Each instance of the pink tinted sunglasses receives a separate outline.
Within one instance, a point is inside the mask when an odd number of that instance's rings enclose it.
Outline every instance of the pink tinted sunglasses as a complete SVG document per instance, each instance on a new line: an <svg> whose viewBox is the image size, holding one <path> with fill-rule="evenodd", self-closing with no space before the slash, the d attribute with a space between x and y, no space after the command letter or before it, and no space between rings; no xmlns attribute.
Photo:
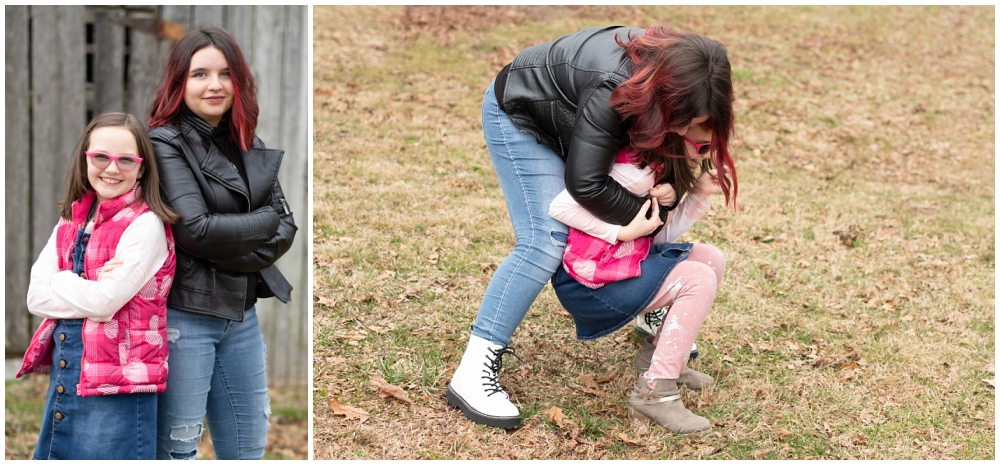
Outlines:
<svg viewBox="0 0 1000 465"><path fill-rule="evenodd" d="M102 152L92 151L85 151L85 153L90 159L94 167L101 169L107 168L113 160L120 171L129 172L135 169L144 159L130 155L114 155Z"/></svg>
<svg viewBox="0 0 1000 465"><path fill-rule="evenodd" d="M699 144L684 135L683 137L685 140L693 145L697 151L697 153L703 155L709 153L711 141L704 143Z"/></svg>

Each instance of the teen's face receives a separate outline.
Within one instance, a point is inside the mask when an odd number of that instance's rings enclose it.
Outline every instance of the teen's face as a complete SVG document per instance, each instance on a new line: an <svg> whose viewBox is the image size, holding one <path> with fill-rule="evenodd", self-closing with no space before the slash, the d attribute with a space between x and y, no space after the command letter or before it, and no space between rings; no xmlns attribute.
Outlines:
<svg viewBox="0 0 1000 465"><path fill-rule="evenodd" d="M672 132L677 134L683 136L687 135L689 131L693 128L697 127L709 119L709 115L705 115L692 119L688 125L669 129L668 132Z"/></svg>
<svg viewBox="0 0 1000 465"><path fill-rule="evenodd" d="M233 86L227 61L223 53L212 45L197 51L192 57L185 87L184 102L190 110L213 126L217 126L226 112L231 108L234 96Z"/></svg>
<svg viewBox="0 0 1000 465"><path fill-rule="evenodd" d="M684 136L699 144L709 143L712 139L713 132L704 126L699 124L689 128ZM691 142L685 141L685 149L687 157L687 161L690 168L694 170L700 165L702 161L710 157L710 150L703 154L699 154L697 149Z"/></svg>
<svg viewBox="0 0 1000 465"><path fill-rule="evenodd" d="M96 168L87 156L87 173L90 184L96 192L98 202L102 202L116 198L130 191L143 171L142 163L132 171L122 171L114 161L104 168ZM135 139L131 131L124 127L117 126L95 128L91 133L87 152L102 152L116 156L125 155L139 157L139 150Z"/></svg>

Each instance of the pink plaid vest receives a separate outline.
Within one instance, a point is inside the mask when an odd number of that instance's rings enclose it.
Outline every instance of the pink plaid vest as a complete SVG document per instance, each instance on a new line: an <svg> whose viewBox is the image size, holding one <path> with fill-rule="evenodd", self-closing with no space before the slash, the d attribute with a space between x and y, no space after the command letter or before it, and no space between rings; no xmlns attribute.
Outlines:
<svg viewBox="0 0 1000 465"><path fill-rule="evenodd" d="M84 348L77 394L84 396L161 392L165 389L167 376L166 303L175 270L174 240L169 225L164 224L168 248L168 258L152 279L107 322L99 322L89 319L85 320L82 338ZM87 280L98 280L98 273L106 262L114 257L117 245L126 228L138 217L150 209L139 198L140 188L138 182L133 190L117 198L100 204L94 217L95 223L85 254L85 272ZM57 230L56 246L60 271L72 269L72 253L78 230L86 225L88 213L97 196L88 190L82 199L72 204L72 221L60 218ZM50 371L54 343L52 335L59 320L45 319L35 333L27 350L18 377L28 373Z"/></svg>
<svg viewBox="0 0 1000 465"><path fill-rule="evenodd" d="M592 236L571 227L563 259L563 268L577 281L590 289L597 289L608 283L641 276L640 262L647 257L652 241L652 237L642 237L628 241L620 241L613 245L601 239ZM616 156L615 163L635 163L637 154L624 146ZM654 186L641 186L647 191ZM632 192L639 195L645 192Z"/></svg>

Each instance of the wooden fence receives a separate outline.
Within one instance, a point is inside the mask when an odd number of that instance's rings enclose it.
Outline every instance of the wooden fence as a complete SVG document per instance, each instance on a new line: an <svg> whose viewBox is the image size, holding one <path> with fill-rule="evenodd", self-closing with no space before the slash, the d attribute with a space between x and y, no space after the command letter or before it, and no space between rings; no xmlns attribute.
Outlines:
<svg viewBox="0 0 1000 465"><path fill-rule="evenodd" d="M5 351L9 357L22 353L39 321L26 311L26 296L30 266L46 242L58 218L57 201L61 200L69 155L90 118L105 111L126 111L145 119L176 34L210 24L225 29L238 41L256 79L260 112L257 134L269 147L286 150L279 177L299 228L293 247L277 264L295 288L288 306L267 298L256 305L268 350L268 374L271 385L306 384L309 376L308 317L311 308L308 247L311 238L307 188L309 177L307 82L308 70L308 37L307 6L133 6L121 7L77 6L5 6L6 61L5 72L5 225Z"/></svg>

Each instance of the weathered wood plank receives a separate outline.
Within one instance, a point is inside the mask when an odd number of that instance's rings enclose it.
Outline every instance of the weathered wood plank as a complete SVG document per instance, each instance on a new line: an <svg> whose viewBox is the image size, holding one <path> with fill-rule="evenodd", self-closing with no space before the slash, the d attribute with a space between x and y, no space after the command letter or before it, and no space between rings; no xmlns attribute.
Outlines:
<svg viewBox="0 0 1000 465"><path fill-rule="evenodd" d="M280 56L284 27L284 12L280 6L257 6L255 10L252 33L253 42L250 48L243 50L257 83L257 100L260 111L256 133L270 147L284 149L277 137L283 116L280 111L281 87L281 70L274 60ZM262 330L269 345L269 355L268 372L269 378L277 380L287 380L288 322L294 313L295 303L284 305L274 299L269 299L261 303ZM288 267L280 259L277 264L284 274ZM282 172L286 169L289 160L285 158L282 163Z"/></svg>
<svg viewBox="0 0 1000 465"><path fill-rule="evenodd" d="M30 210L27 206L30 195L30 143L29 34L28 30L29 6L5 6L5 150L7 163L5 169L5 351L17 353L26 349L31 335L30 320L26 305L26 296L30 267L32 262Z"/></svg>
<svg viewBox="0 0 1000 465"><path fill-rule="evenodd" d="M94 98L92 112L94 116L107 112L119 112L124 110L124 78L125 28L118 21L124 17L124 10L116 8L99 8L94 11L93 78L94 86Z"/></svg>
<svg viewBox="0 0 1000 465"><path fill-rule="evenodd" d="M243 6L231 5L226 7L226 17L224 23L221 27L227 31L240 46L245 57L249 60L249 54L253 47L253 20L255 12L258 8L251 6Z"/></svg>
<svg viewBox="0 0 1000 465"><path fill-rule="evenodd" d="M84 11L82 6L58 6L54 7L32 7L32 48L31 52L32 86L32 255L37 255L49 237L58 218L56 203L62 200L69 159L73 148L86 125L85 94L85 26L82 20Z"/></svg>
<svg viewBox="0 0 1000 465"><path fill-rule="evenodd" d="M135 29L129 29L130 45L128 52L128 67L129 73L126 94L126 111L138 117L146 124L149 111L155 96L156 89L160 82L166 64L167 56L161 49L161 41L151 33ZM154 8L130 9L128 13L129 18L144 19L153 19L158 11Z"/></svg>
<svg viewBox="0 0 1000 465"><path fill-rule="evenodd" d="M204 26L211 26L222 27L224 20L224 6L220 5L195 5L191 14L192 20L192 25L191 30Z"/></svg>
<svg viewBox="0 0 1000 465"><path fill-rule="evenodd" d="M308 148L307 91L308 87L307 40L307 13L304 7L285 6L287 24L282 54L282 124L279 137L286 152L286 161L281 174L282 185L287 186L286 195L291 203L295 207L299 230L296 242L283 259L287 279L296 285L292 295L292 308L295 319L290 320L286 339L292 345L286 352L289 379L308 379L310 371L309 358L297 356L310 350L308 344L310 336L308 323L311 307L310 281L308 277L308 267L311 263L308 253L308 246L311 241L311 218L308 214L309 157Z"/></svg>

